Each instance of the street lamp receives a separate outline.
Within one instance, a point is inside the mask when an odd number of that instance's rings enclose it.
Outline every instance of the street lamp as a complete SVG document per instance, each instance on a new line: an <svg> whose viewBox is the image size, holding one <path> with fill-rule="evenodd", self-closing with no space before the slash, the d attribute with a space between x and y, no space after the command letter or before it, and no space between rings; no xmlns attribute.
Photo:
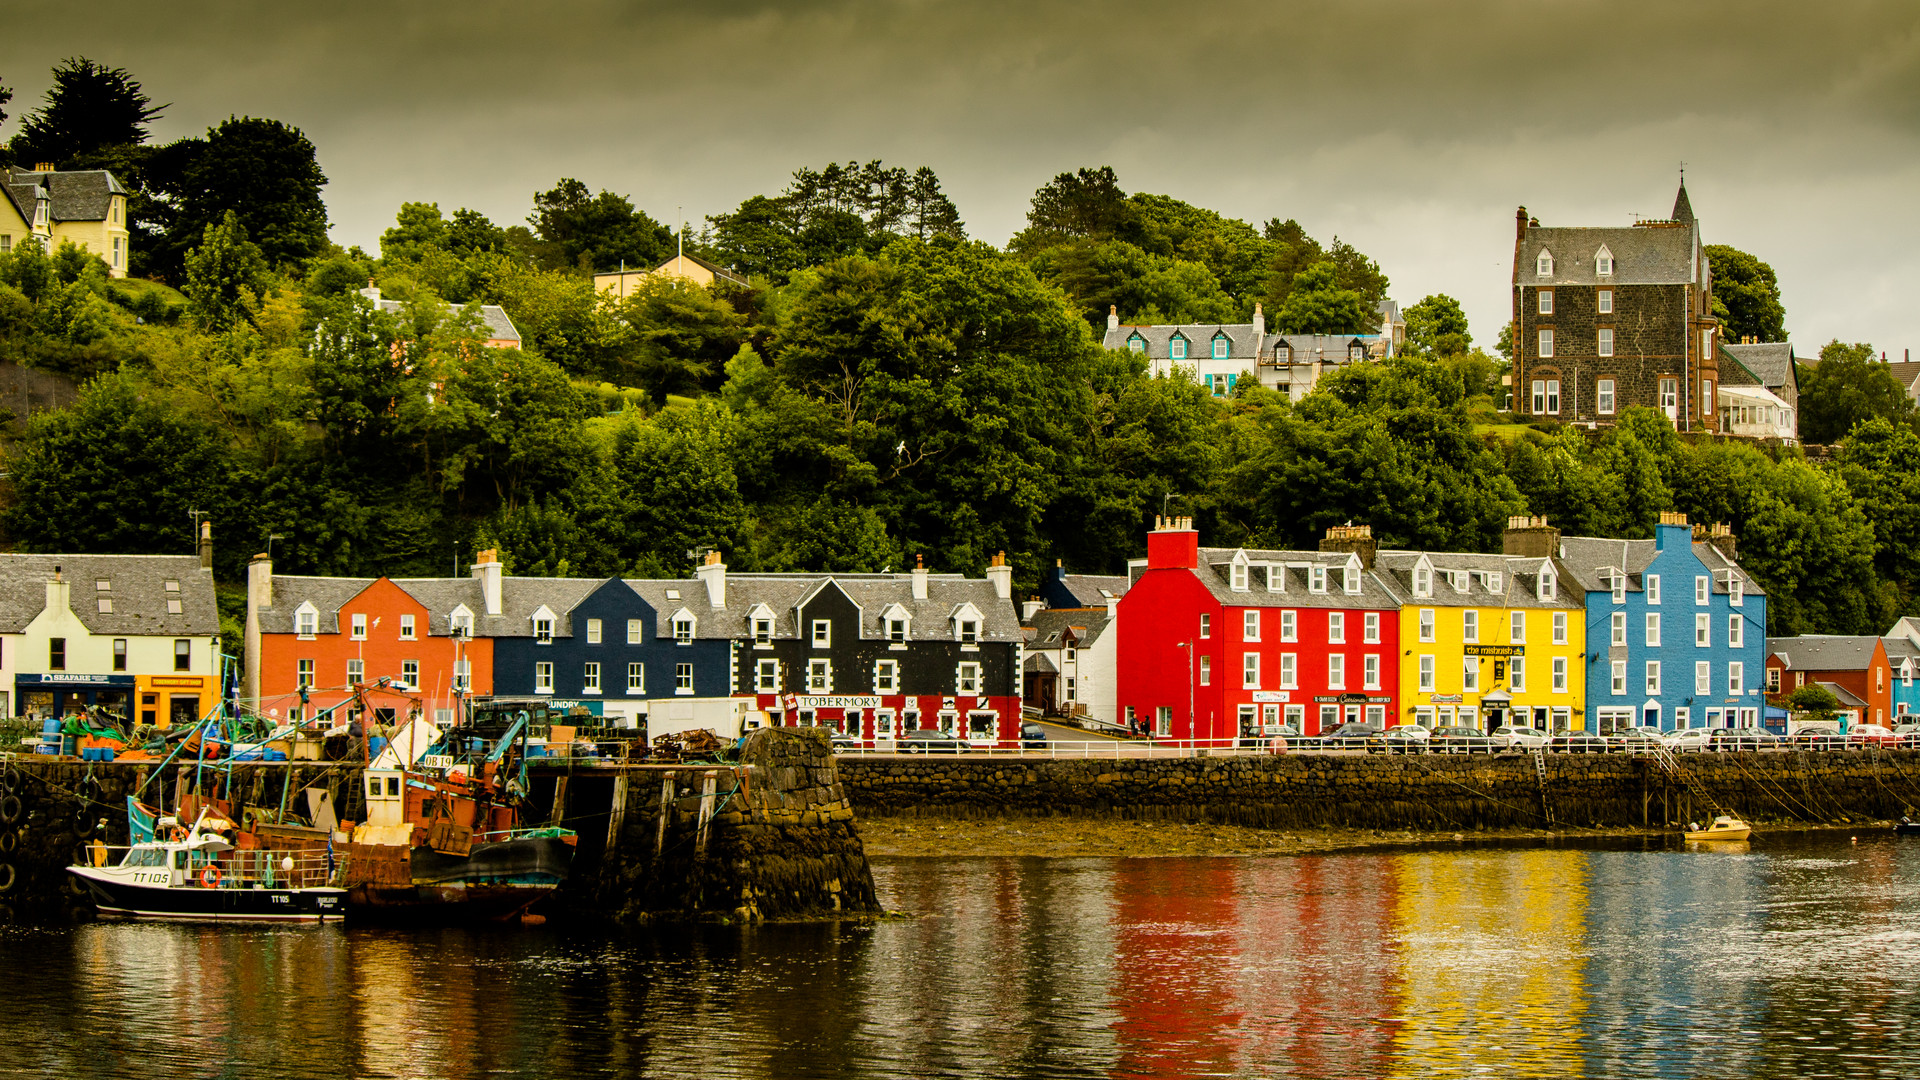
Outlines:
<svg viewBox="0 0 1920 1080"><path fill-rule="evenodd" d="M1192 750L1196 737L1195 692L1195 679L1194 670L1196 666L1194 642L1190 640L1186 642L1177 643L1176 647L1184 649L1189 658L1188 669L1189 699L1189 749Z"/></svg>

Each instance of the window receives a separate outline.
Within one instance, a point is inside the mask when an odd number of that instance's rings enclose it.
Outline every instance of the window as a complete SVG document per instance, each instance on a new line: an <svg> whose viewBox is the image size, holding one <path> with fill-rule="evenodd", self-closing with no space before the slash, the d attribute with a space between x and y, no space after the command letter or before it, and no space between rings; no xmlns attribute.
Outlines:
<svg viewBox="0 0 1920 1080"><path fill-rule="evenodd" d="M109 597L99 597L96 602L98 614L109 614L113 613L113 600Z"/></svg>
<svg viewBox="0 0 1920 1080"><path fill-rule="evenodd" d="M1553 272L1553 258L1547 250L1543 249L1538 255L1536 263L1536 272L1538 277L1550 277Z"/></svg>
<svg viewBox="0 0 1920 1080"><path fill-rule="evenodd" d="M173 669L177 672L191 671L191 640L182 638L174 640L174 662Z"/></svg>
<svg viewBox="0 0 1920 1080"><path fill-rule="evenodd" d="M1545 380L1545 412L1549 414L1556 414L1561 411L1560 400L1560 381L1556 379Z"/></svg>
<svg viewBox="0 0 1920 1080"><path fill-rule="evenodd" d="M1611 618L1611 646L1625 646L1627 642L1627 616L1625 612L1614 612Z"/></svg>
<svg viewBox="0 0 1920 1080"><path fill-rule="evenodd" d="M828 659L814 659L809 661L807 680L807 692L816 694L830 692L832 687L831 664Z"/></svg>
<svg viewBox="0 0 1920 1080"><path fill-rule="evenodd" d="M351 615L351 640L366 640L368 633L368 622L365 613Z"/></svg>
<svg viewBox="0 0 1920 1080"><path fill-rule="evenodd" d="M1515 692L1525 692L1526 687L1525 658L1521 656L1514 656L1509 663L1510 677L1509 681L1510 689Z"/></svg>
<svg viewBox="0 0 1920 1080"><path fill-rule="evenodd" d="M1769 667L1766 671L1765 680L1767 693L1778 695L1781 691L1781 669Z"/></svg>
<svg viewBox="0 0 1920 1080"><path fill-rule="evenodd" d="M583 676L583 694L599 694L601 690L601 665L597 662L585 662Z"/></svg>
<svg viewBox="0 0 1920 1080"><path fill-rule="evenodd" d="M1711 694L1711 662L1702 661L1695 664L1695 694L1700 695Z"/></svg>
<svg viewBox="0 0 1920 1080"><path fill-rule="evenodd" d="M1185 359L1187 355L1187 340L1177 335L1169 341L1169 354L1171 359Z"/></svg>
<svg viewBox="0 0 1920 1080"><path fill-rule="evenodd" d="M1243 689L1260 689L1260 664L1261 658L1259 653L1243 653Z"/></svg>
<svg viewBox="0 0 1920 1080"><path fill-rule="evenodd" d="M1609 289L1599 289L1596 296L1596 309L1599 314L1613 314L1613 291Z"/></svg>
<svg viewBox="0 0 1920 1080"><path fill-rule="evenodd" d="M673 624L674 639L677 645L690 645L693 639L695 624L693 618L689 615L683 614L675 617Z"/></svg>
<svg viewBox="0 0 1920 1080"><path fill-rule="evenodd" d="M1210 637L1211 621L1210 614L1203 613L1199 617L1199 637L1205 639Z"/></svg>
<svg viewBox="0 0 1920 1080"><path fill-rule="evenodd" d="M1614 332L1612 328L1603 327L1597 329L1597 355L1603 357L1612 357L1614 353ZM1613 411L1612 404L1613 380L1600 380L1604 385L1607 405L1603 411L1609 413Z"/></svg>
<svg viewBox="0 0 1920 1080"><path fill-rule="evenodd" d="M1664 377L1659 380L1659 389L1660 407L1668 413L1671 418L1677 409L1677 379Z"/></svg>
<svg viewBox="0 0 1920 1080"><path fill-rule="evenodd" d="M1532 380L1531 387L1532 412L1537 415L1545 413L1545 382L1541 380Z"/></svg>
<svg viewBox="0 0 1920 1080"><path fill-rule="evenodd" d="M542 661L535 663L535 680L534 691L538 693L553 694L553 662Z"/></svg>
<svg viewBox="0 0 1920 1080"><path fill-rule="evenodd" d="M1736 696L1744 693L1744 666L1742 662L1735 661L1728 664L1728 694Z"/></svg>
<svg viewBox="0 0 1920 1080"><path fill-rule="evenodd" d="M1472 693L1479 691L1480 657L1465 657L1463 665L1463 691Z"/></svg>
<svg viewBox="0 0 1920 1080"><path fill-rule="evenodd" d="M1478 611L1469 609L1462 612L1462 641L1469 643L1478 643Z"/></svg>
<svg viewBox="0 0 1920 1080"><path fill-rule="evenodd" d="M812 646L816 648L825 648L831 646L831 620L817 619L811 621L811 633L810 638Z"/></svg>
<svg viewBox="0 0 1920 1080"><path fill-rule="evenodd" d="M1364 359L1364 348L1359 345L1351 345L1348 352L1349 360L1354 361L1359 361Z"/></svg>
<svg viewBox="0 0 1920 1080"><path fill-rule="evenodd" d="M898 691L898 662L893 660L880 660L875 665L874 688L876 693L893 693Z"/></svg>
<svg viewBox="0 0 1920 1080"><path fill-rule="evenodd" d="M1297 612L1292 610L1283 610L1280 615L1281 621L1280 638L1282 642L1292 642L1297 641Z"/></svg>
<svg viewBox="0 0 1920 1080"><path fill-rule="evenodd" d="M1695 576L1695 599L1696 605L1705 605L1709 603L1710 595L1710 578L1706 576Z"/></svg>
<svg viewBox="0 0 1920 1080"><path fill-rule="evenodd" d="M1415 595L1422 597L1430 596L1432 587L1431 576L1431 568L1424 566L1417 566L1413 573L1413 583Z"/></svg>
<svg viewBox="0 0 1920 1080"><path fill-rule="evenodd" d="M1211 386L1211 391L1214 396L1225 396L1231 388L1231 377L1223 374L1216 374L1207 379Z"/></svg>
<svg viewBox="0 0 1920 1080"><path fill-rule="evenodd" d="M1346 594L1351 595L1360 594L1362 582L1361 570L1356 567L1346 567L1343 572L1343 587Z"/></svg>
<svg viewBox="0 0 1920 1080"><path fill-rule="evenodd" d="M112 671L123 672L127 669L128 643L127 639L114 639L112 647L113 657Z"/></svg>
<svg viewBox="0 0 1920 1080"><path fill-rule="evenodd" d="M959 640L964 644L976 644L978 640L978 622L971 620L964 620L959 623Z"/></svg>
<svg viewBox="0 0 1920 1080"><path fill-rule="evenodd" d="M1310 591L1314 593L1325 593L1327 589L1327 569L1323 566L1312 566L1309 572L1309 581Z"/></svg>
<svg viewBox="0 0 1920 1080"><path fill-rule="evenodd" d="M1201 655L1198 660L1198 683L1201 687L1210 685L1211 665L1211 659L1209 655Z"/></svg>
<svg viewBox="0 0 1920 1080"><path fill-rule="evenodd" d="M449 622L450 632L458 636L472 637L473 617L470 612L457 611L450 615Z"/></svg>
<svg viewBox="0 0 1920 1080"><path fill-rule="evenodd" d="M1076 660L1077 654L1077 649L1070 638L1064 645L1063 657L1066 662L1072 662Z"/></svg>
<svg viewBox="0 0 1920 1080"><path fill-rule="evenodd" d="M454 668L453 689L461 691L465 691L471 689L471 660L462 659L455 662Z"/></svg>
<svg viewBox="0 0 1920 1080"><path fill-rule="evenodd" d="M364 662L360 659L349 659L346 663L347 681L349 685L358 685L364 682Z"/></svg>
<svg viewBox="0 0 1920 1080"><path fill-rule="evenodd" d="M1145 342L1143 338L1136 333L1128 339L1128 349L1136 354L1145 352Z"/></svg>
<svg viewBox="0 0 1920 1080"><path fill-rule="evenodd" d="M1555 612L1552 617L1552 640L1554 645L1563 645L1568 644L1568 614L1564 612Z"/></svg>
<svg viewBox="0 0 1920 1080"><path fill-rule="evenodd" d="M551 644L553 639L553 620L549 617L536 617L533 621L533 635L536 643L545 644Z"/></svg>
<svg viewBox="0 0 1920 1080"><path fill-rule="evenodd" d="M1343 612L1330 612L1328 616L1328 635L1327 640L1331 643L1345 643L1345 617Z"/></svg>
<svg viewBox="0 0 1920 1080"><path fill-rule="evenodd" d="M1661 580L1659 575L1644 575L1644 585L1647 604L1656 605L1661 602Z"/></svg>
<svg viewBox="0 0 1920 1080"><path fill-rule="evenodd" d="M1248 610L1243 613L1243 639L1252 642L1260 641L1260 613L1256 610Z"/></svg>
<svg viewBox="0 0 1920 1080"><path fill-rule="evenodd" d="M1564 657L1553 657L1552 662L1552 692L1557 693L1565 693L1568 689L1568 659Z"/></svg>
<svg viewBox="0 0 1920 1080"><path fill-rule="evenodd" d="M315 660L311 659L299 659L297 663L297 688L302 689L311 689L314 684Z"/></svg>
<svg viewBox="0 0 1920 1080"><path fill-rule="evenodd" d="M1727 633L1729 648L1739 649L1743 647L1744 620L1742 615L1738 614L1729 615Z"/></svg>
<svg viewBox="0 0 1920 1080"><path fill-rule="evenodd" d="M1419 641L1424 642L1435 642L1435 609L1419 609L1418 625Z"/></svg>
<svg viewBox="0 0 1920 1080"><path fill-rule="evenodd" d="M1613 272L1613 258L1608 248L1603 245L1596 254L1595 259L1597 276L1611 276Z"/></svg>
<svg viewBox="0 0 1920 1080"><path fill-rule="evenodd" d="M1525 628L1525 612L1515 611L1510 613L1509 644L1524 644L1526 639Z"/></svg>
<svg viewBox="0 0 1920 1080"><path fill-rule="evenodd" d="M643 694L645 690L645 668L642 662L629 662L627 666L627 693L632 694ZM772 688L776 693L778 688L776 683Z"/></svg>
<svg viewBox="0 0 1920 1080"><path fill-rule="evenodd" d="M1728 581L1729 605L1736 607L1743 606L1744 583L1740 578L1730 575Z"/></svg>
<svg viewBox="0 0 1920 1080"><path fill-rule="evenodd" d="M402 681L409 687L417 687L419 683L419 660L402 660L401 677Z"/></svg>
<svg viewBox="0 0 1920 1080"><path fill-rule="evenodd" d="M1713 381L1709 379L1702 379L1701 384L1701 415L1710 417L1716 414Z"/></svg>
<svg viewBox="0 0 1920 1080"><path fill-rule="evenodd" d="M1156 708L1155 719L1155 735L1161 737L1170 736L1172 721L1172 708L1168 706L1160 706Z"/></svg>
<svg viewBox="0 0 1920 1080"><path fill-rule="evenodd" d="M1377 612L1369 612L1364 615L1364 622L1363 641L1368 644L1380 644L1381 622L1381 615Z"/></svg>
<svg viewBox="0 0 1920 1080"><path fill-rule="evenodd" d="M1695 620L1695 647L1710 647L1710 616L1706 614L1697 614Z"/></svg>
<svg viewBox="0 0 1920 1080"><path fill-rule="evenodd" d="M778 693L778 661L771 659L761 659L756 662L755 675L755 692L760 693Z"/></svg>
<svg viewBox="0 0 1920 1080"><path fill-rule="evenodd" d="M304 609L296 612L296 633L302 637L314 637L317 633L317 612L310 609Z"/></svg>
<svg viewBox="0 0 1920 1080"><path fill-rule="evenodd" d="M1623 696L1627 693L1627 662L1623 660L1617 660L1611 662L1611 694Z"/></svg>
<svg viewBox="0 0 1920 1080"><path fill-rule="evenodd" d="M981 665L977 662L966 662L958 665L956 676L956 689L958 693L971 695L980 692L980 677Z"/></svg>
<svg viewBox="0 0 1920 1080"><path fill-rule="evenodd" d="M1224 336L1217 336L1212 339L1212 358L1217 359L1227 359L1229 355L1229 346L1228 339Z"/></svg>
<svg viewBox="0 0 1920 1080"><path fill-rule="evenodd" d="M1430 654L1422 654L1418 660L1418 687L1421 692L1432 692L1435 688L1435 657Z"/></svg>
<svg viewBox="0 0 1920 1080"><path fill-rule="evenodd" d="M1661 682L1660 661L1646 661L1645 666L1646 693L1651 696L1658 696L1661 692L1660 686Z"/></svg>
<svg viewBox="0 0 1920 1080"><path fill-rule="evenodd" d="M1495 593L1501 593L1503 586L1502 584L1503 578L1501 571L1490 571L1485 576L1485 585L1488 590Z"/></svg>
<svg viewBox="0 0 1920 1080"><path fill-rule="evenodd" d="M1293 653L1283 653L1280 657L1280 689L1292 689L1297 688L1297 655Z"/></svg>
<svg viewBox="0 0 1920 1080"><path fill-rule="evenodd" d="M1343 654L1331 654L1328 658L1328 688L1333 689L1345 689L1345 658Z"/></svg>
<svg viewBox="0 0 1920 1080"><path fill-rule="evenodd" d="M888 623L888 640L892 643L905 643L907 636L908 624L906 619L891 619Z"/></svg>
<svg viewBox="0 0 1920 1080"><path fill-rule="evenodd" d="M640 619L627 619L626 624L626 642L630 645L642 644L641 630L642 624Z"/></svg>
<svg viewBox="0 0 1920 1080"><path fill-rule="evenodd" d="M1537 355L1541 358L1552 358L1554 354L1554 332L1552 328L1542 328L1538 330Z"/></svg>
<svg viewBox="0 0 1920 1080"><path fill-rule="evenodd" d="M681 695L691 695L694 690L693 665L689 663L677 663L676 667L675 684L675 693Z"/></svg>
<svg viewBox="0 0 1920 1080"><path fill-rule="evenodd" d="M1661 643L1661 636L1660 615L1656 613L1648 613L1645 617L1645 625L1644 644L1649 647L1658 647Z"/></svg>
<svg viewBox="0 0 1920 1080"><path fill-rule="evenodd" d="M399 636L400 640L416 640L416 620L414 614L402 614L400 618L400 627Z"/></svg>
<svg viewBox="0 0 1920 1080"><path fill-rule="evenodd" d="M1363 689L1376 690L1380 689L1380 673L1381 669L1380 658L1379 654L1367 654L1363 660Z"/></svg>
<svg viewBox="0 0 1920 1080"><path fill-rule="evenodd" d="M1284 591L1285 587L1285 574L1284 567L1270 564L1265 569L1266 586L1269 592Z"/></svg>
<svg viewBox="0 0 1920 1080"><path fill-rule="evenodd" d="M587 643L596 645L602 643L603 624L601 619L591 618L586 621L586 635Z"/></svg>
<svg viewBox="0 0 1920 1080"><path fill-rule="evenodd" d="M1538 293L1538 313L1542 315L1550 315L1554 313L1554 292L1550 289L1540 289Z"/></svg>
<svg viewBox="0 0 1920 1080"><path fill-rule="evenodd" d="M1067 702L1077 702L1077 679L1074 677L1066 677L1064 680L1063 700Z"/></svg>

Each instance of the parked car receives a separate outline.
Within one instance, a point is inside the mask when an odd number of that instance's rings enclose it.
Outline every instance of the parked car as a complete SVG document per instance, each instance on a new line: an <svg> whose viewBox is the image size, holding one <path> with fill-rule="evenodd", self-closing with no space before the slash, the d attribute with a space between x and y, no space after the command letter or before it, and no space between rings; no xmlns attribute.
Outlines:
<svg viewBox="0 0 1920 1080"><path fill-rule="evenodd" d="M831 748L833 753L841 753L862 748L862 741L854 736L841 732L835 731L830 737Z"/></svg>
<svg viewBox="0 0 1920 1080"><path fill-rule="evenodd" d="M1431 752L1451 754L1490 752L1494 745L1485 733L1476 728L1461 726L1442 726L1434 729L1429 739L1428 748Z"/></svg>
<svg viewBox="0 0 1920 1080"><path fill-rule="evenodd" d="M1613 749L1612 744L1605 738L1591 732L1575 731L1555 735L1549 740L1548 747L1555 752L1580 753L1607 753Z"/></svg>
<svg viewBox="0 0 1920 1080"><path fill-rule="evenodd" d="M1662 742L1670 752L1678 753L1687 752L1702 752L1710 748L1712 729L1702 727L1678 729L1667 734Z"/></svg>
<svg viewBox="0 0 1920 1080"><path fill-rule="evenodd" d="M1387 753L1423 753L1427 751L1432 734L1425 727L1415 724L1400 724L1385 730L1381 737L1380 749Z"/></svg>
<svg viewBox="0 0 1920 1080"><path fill-rule="evenodd" d="M1665 733L1661 728L1651 725L1638 725L1616 730L1609 738L1615 749L1631 752L1652 749L1663 744Z"/></svg>
<svg viewBox="0 0 1920 1080"><path fill-rule="evenodd" d="M1894 731L1882 725L1872 724L1856 724L1847 733L1846 740L1848 747L1859 747L1868 745L1889 746L1896 745Z"/></svg>
<svg viewBox="0 0 1920 1080"><path fill-rule="evenodd" d="M1795 730L1787 737L1786 744L1792 748L1806 750L1835 749L1845 747L1845 738L1838 731L1836 726L1824 726L1808 725Z"/></svg>
<svg viewBox="0 0 1920 1080"><path fill-rule="evenodd" d="M1383 728L1361 721L1350 721L1322 734L1319 740L1320 747L1324 749L1355 748L1367 748L1377 745L1383 736Z"/></svg>
<svg viewBox="0 0 1920 1080"><path fill-rule="evenodd" d="M1318 741L1303 737L1298 726L1287 724L1270 729L1260 737L1260 747L1275 752L1285 749L1292 749L1315 744Z"/></svg>
<svg viewBox="0 0 1920 1080"><path fill-rule="evenodd" d="M1898 745L1904 748L1915 748L1920 747L1920 723L1899 723L1892 727Z"/></svg>
<svg viewBox="0 0 1920 1080"><path fill-rule="evenodd" d="M1023 748L1032 749L1045 749L1048 739L1045 729L1038 724L1030 722L1023 722L1021 726L1021 744Z"/></svg>
<svg viewBox="0 0 1920 1080"><path fill-rule="evenodd" d="M1765 728L1713 728L1709 749L1780 749L1780 737Z"/></svg>
<svg viewBox="0 0 1920 1080"><path fill-rule="evenodd" d="M961 752L963 748L962 742L954 736L935 729L926 729L922 728L908 733L896 740L896 749L902 753L945 753L956 754Z"/></svg>
<svg viewBox="0 0 1920 1080"><path fill-rule="evenodd" d="M1508 749L1532 749L1546 746L1550 736L1542 730L1526 726L1510 725L1503 725L1494 729L1489 735L1494 747Z"/></svg>

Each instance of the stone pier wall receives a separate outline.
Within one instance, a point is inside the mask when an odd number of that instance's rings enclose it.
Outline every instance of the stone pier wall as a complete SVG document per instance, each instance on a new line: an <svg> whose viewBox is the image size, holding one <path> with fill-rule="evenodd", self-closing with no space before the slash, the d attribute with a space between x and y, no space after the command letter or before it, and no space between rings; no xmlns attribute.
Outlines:
<svg viewBox="0 0 1920 1080"><path fill-rule="evenodd" d="M1110 760L953 756L898 757L846 756L840 759L840 779L860 816L973 818L1053 816L1211 822L1270 827L1332 826L1440 830L1504 827L1663 825L1697 819L1709 811L1684 781L1651 758L1626 755L1546 754L1544 779L1532 755L1467 756L1296 755ZM1679 761L1714 801L1759 821L1833 821L1893 818L1920 804L1920 751L1837 751L1684 755Z"/></svg>
<svg viewBox="0 0 1920 1080"><path fill-rule="evenodd" d="M880 911L864 850L826 735L818 729L759 729L747 735L737 767L685 766L661 770L634 770L614 785L608 846L590 873L597 908L631 921L659 918L720 918L750 921L767 918L806 918Z"/></svg>

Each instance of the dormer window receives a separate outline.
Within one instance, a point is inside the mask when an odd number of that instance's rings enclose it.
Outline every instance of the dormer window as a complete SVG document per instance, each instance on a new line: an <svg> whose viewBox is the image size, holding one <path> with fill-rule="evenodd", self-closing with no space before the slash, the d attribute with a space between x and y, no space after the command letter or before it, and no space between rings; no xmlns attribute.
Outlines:
<svg viewBox="0 0 1920 1080"><path fill-rule="evenodd" d="M1557 592L1555 578L1549 569L1543 566L1539 577L1537 595L1539 600L1548 601L1556 598Z"/></svg>
<svg viewBox="0 0 1920 1080"><path fill-rule="evenodd" d="M1432 593L1432 570L1423 564L1413 568L1413 587L1416 597L1430 597Z"/></svg>
<svg viewBox="0 0 1920 1080"><path fill-rule="evenodd" d="M1169 357L1174 360L1185 359L1187 355L1187 340L1183 337L1176 334L1169 342Z"/></svg>
<svg viewBox="0 0 1920 1080"><path fill-rule="evenodd" d="M1743 606L1744 583L1741 579L1729 575L1728 585L1729 605L1734 606Z"/></svg>
<svg viewBox="0 0 1920 1080"><path fill-rule="evenodd" d="M1470 581L1468 573L1459 571L1448 571L1449 583L1456 593L1467 593Z"/></svg>
<svg viewBox="0 0 1920 1080"><path fill-rule="evenodd" d="M473 632L473 614L462 606L454 610L449 617L449 628L451 633L457 636L471 637Z"/></svg>
<svg viewBox="0 0 1920 1080"><path fill-rule="evenodd" d="M1597 276L1604 277L1610 276L1614 273L1613 257L1609 249L1603 245L1595 255L1595 271Z"/></svg>
<svg viewBox="0 0 1920 1080"><path fill-rule="evenodd" d="M693 616L686 612L677 613L673 620L673 626L674 638L677 645L691 645L695 630L695 621Z"/></svg>
<svg viewBox="0 0 1920 1080"><path fill-rule="evenodd" d="M908 622L904 618L888 619L888 641L892 643L903 643L907 640Z"/></svg>
<svg viewBox="0 0 1920 1080"><path fill-rule="evenodd" d="M1349 595L1358 595L1361 590L1361 572L1360 568L1350 566L1343 569L1343 585L1345 593Z"/></svg>
<svg viewBox="0 0 1920 1080"><path fill-rule="evenodd" d="M1265 567L1266 585L1268 592L1274 592L1285 591L1285 572L1283 566L1270 564Z"/></svg>
<svg viewBox="0 0 1920 1080"><path fill-rule="evenodd" d="M1554 264L1553 259L1549 251L1542 249L1538 255L1536 263L1536 274L1540 277L1552 277Z"/></svg>
<svg viewBox="0 0 1920 1080"><path fill-rule="evenodd" d="M762 645L770 644L773 622L768 618L758 618L753 621L753 627L752 631L755 644Z"/></svg>
<svg viewBox="0 0 1920 1080"><path fill-rule="evenodd" d="M1235 591L1247 591L1249 584L1249 569L1247 563L1236 561L1230 566L1230 587Z"/></svg>
<svg viewBox="0 0 1920 1080"><path fill-rule="evenodd" d="M1136 354L1143 354L1145 350L1146 344L1145 339L1136 332L1129 337L1127 344L1128 350Z"/></svg>
<svg viewBox="0 0 1920 1080"><path fill-rule="evenodd" d="M1279 363L1290 363L1292 359L1292 350L1290 345L1283 344L1276 347L1275 352L1275 360Z"/></svg>
<svg viewBox="0 0 1920 1080"><path fill-rule="evenodd" d="M1611 572L1611 586L1612 602L1616 604L1624 604L1625 596L1627 581L1626 576L1623 571L1615 570Z"/></svg>
<svg viewBox="0 0 1920 1080"><path fill-rule="evenodd" d="M553 637L553 620L549 618L534 618L533 623L533 634L536 642L544 644L551 644Z"/></svg>
<svg viewBox="0 0 1920 1080"><path fill-rule="evenodd" d="M1311 593L1324 594L1327 590L1327 567L1315 565L1309 569L1309 583Z"/></svg>
<svg viewBox="0 0 1920 1080"><path fill-rule="evenodd" d="M961 620L959 624L959 639L964 644L974 644L978 642L979 632L979 625L977 621L969 620Z"/></svg>
<svg viewBox="0 0 1920 1080"><path fill-rule="evenodd" d="M1364 347L1355 343L1349 347L1348 357L1350 361L1359 361L1365 359Z"/></svg>
<svg viewBox="0 0 1920 1080"><path fill-rule="evenodd" d="M1503 591L1503 574L1499 571L1491 571L1486 574L1486 587L1489 591L1497 594Z"/></svg>

